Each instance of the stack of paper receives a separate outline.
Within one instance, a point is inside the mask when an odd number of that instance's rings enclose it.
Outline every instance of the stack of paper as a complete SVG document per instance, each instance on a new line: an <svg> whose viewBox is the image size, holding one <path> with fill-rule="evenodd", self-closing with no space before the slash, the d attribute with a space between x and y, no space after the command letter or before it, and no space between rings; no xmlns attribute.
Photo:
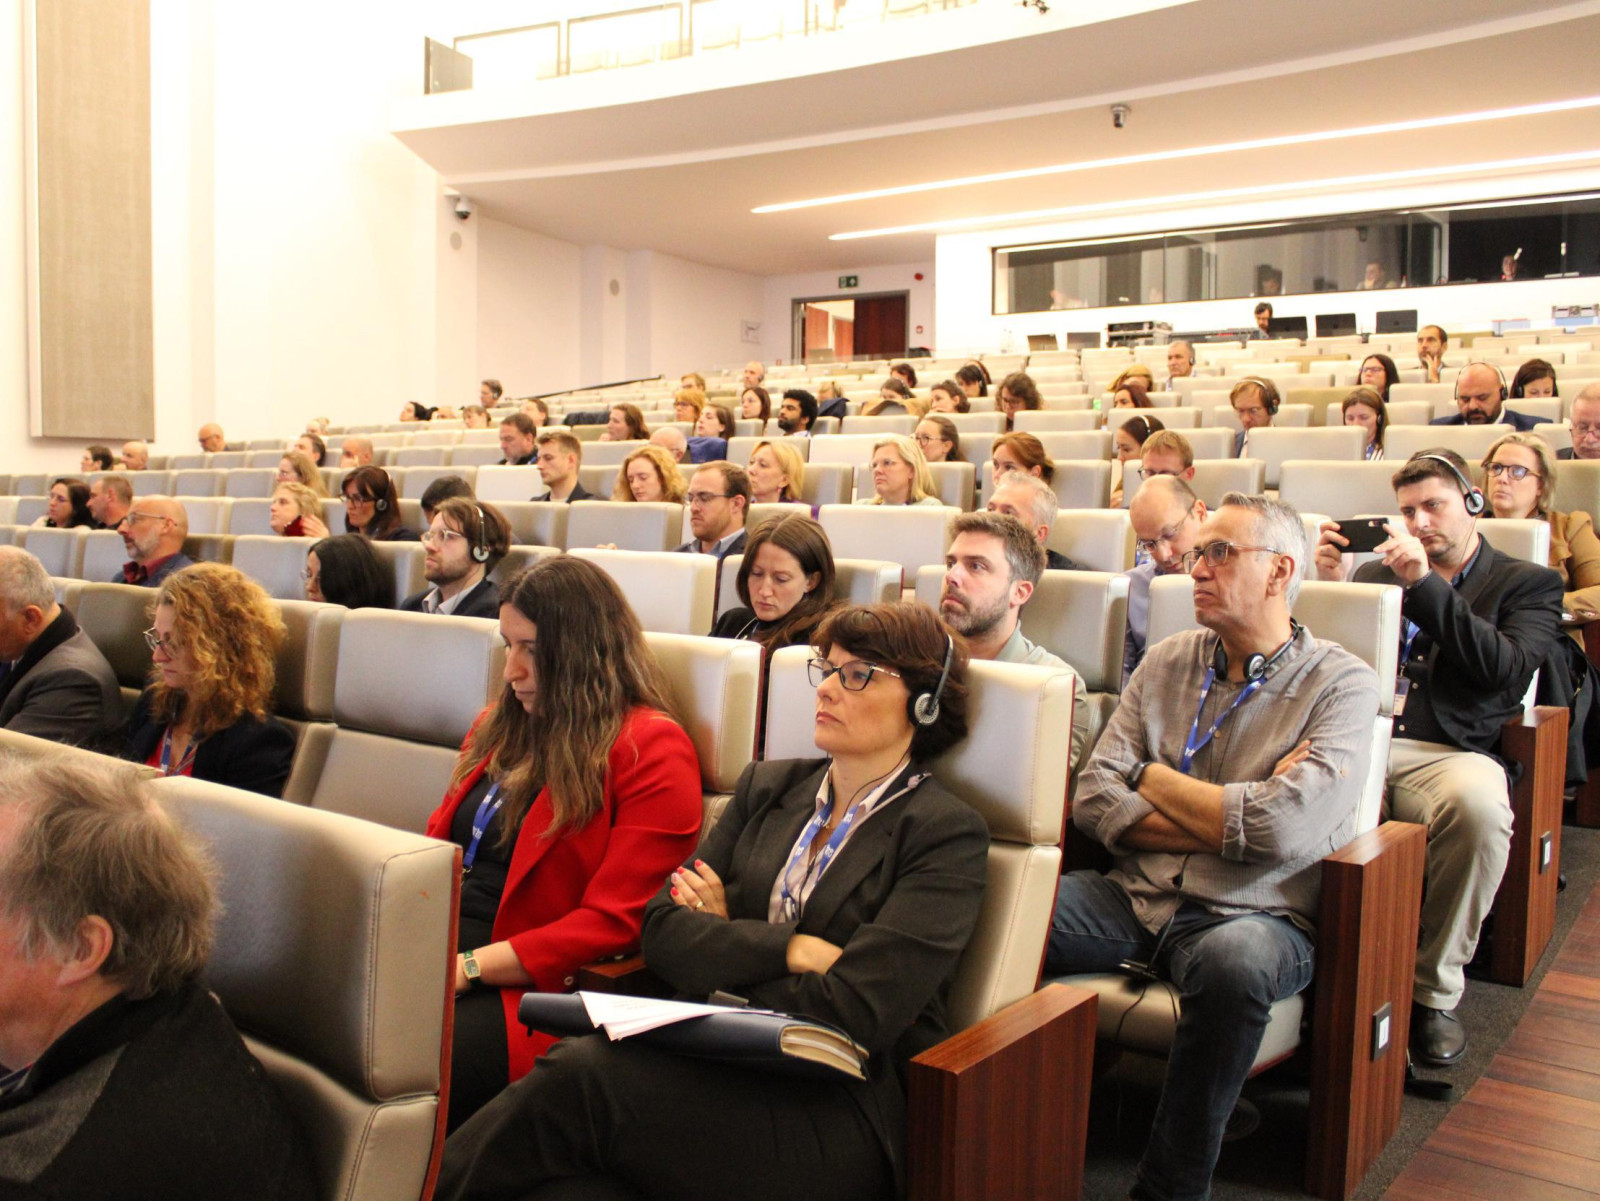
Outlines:
<svg viewBox="0 0 1600 1201"><path fill-rule="evenodd" d="M590 1020L596 1028L603 1029L612 1040L620 1040L655 1029L709 1014L747 1011L734 1007L628 996L615 994L580 991L577 995L582 999Z"/></svg>

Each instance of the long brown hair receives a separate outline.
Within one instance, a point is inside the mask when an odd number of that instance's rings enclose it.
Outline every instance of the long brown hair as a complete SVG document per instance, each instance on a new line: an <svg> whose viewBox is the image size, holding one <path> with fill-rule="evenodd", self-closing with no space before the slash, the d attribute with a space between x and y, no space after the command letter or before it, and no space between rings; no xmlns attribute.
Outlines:
<svg viewBox="0 0 1600 1201"><path fill-rule="evenodd" d="M538 629L534 657L538 688L532 713L526 712L508 684L473 732L457 764L452 783L458 787L476 764L488 759L488 773L500 781L504 795L503 842L509 843L543 786L549 788L553 819L544 834L581 828L602 808L608 760L629 710L643 705L677 720L661 670L645 643L639 621L613 580L594 564L567 555L544 559L518 574L501 592L501 606L511 605Z"/></svg>

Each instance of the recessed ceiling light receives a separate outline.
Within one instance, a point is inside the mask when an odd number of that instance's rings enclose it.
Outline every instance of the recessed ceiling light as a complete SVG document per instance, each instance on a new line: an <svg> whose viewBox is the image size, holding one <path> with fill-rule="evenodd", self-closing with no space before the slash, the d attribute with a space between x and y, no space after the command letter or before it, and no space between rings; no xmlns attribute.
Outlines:
<svg viewBox="0 0 1600 1201"><path fill-rule="evenodd" d="M1156 206L1182 205L1325 188L1361 186L1457 174L1563 165L1600 159L1600 147L1568 153L1374 173L1299 181L1284 181L1268 184L1139 198L1124 198L1103 202L936 221L832 234L829 239L838 241L959 229Z"/></svg>
<svg viewBox="0 0 1600 1201"><path fill-rule="evenodd" d="M1051 165L883 188L759 206L751 210L753 214L768 214L961 187L1126 166L1309 143L1325 142L1531 116L1600 107L1600 95L1559 101L1307 133L1301 133Z"/></svg>

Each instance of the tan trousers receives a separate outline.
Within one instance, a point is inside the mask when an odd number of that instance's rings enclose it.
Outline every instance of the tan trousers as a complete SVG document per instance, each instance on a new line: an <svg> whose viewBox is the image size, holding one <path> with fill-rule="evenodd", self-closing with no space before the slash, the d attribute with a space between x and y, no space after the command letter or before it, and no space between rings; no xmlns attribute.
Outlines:
<svg viewBox="0 0 1600 1201"><path fill-rule="evenodd" d="M1501 764L1488 756L1441 744L1398 738L1391 743L1388 770L1387 814L1397 820L1425 825L1428 840L1414 1000L1433 1009L1454 1010L1465 987L1463 968L1475 950L1481 926L1491 908L1508 859L1512 817L1506 776Z"/></svg>

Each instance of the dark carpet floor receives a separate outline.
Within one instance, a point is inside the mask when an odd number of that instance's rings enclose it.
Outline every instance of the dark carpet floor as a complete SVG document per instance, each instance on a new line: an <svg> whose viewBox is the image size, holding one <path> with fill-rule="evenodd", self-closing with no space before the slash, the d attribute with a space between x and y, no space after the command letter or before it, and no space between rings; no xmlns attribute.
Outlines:
<svg viewBox="0 0 1600 1201"><path fill-rule="evenodd" d="M1516 1025L1600 875L1600 831L1564 827L1562 859L1569 886L1559 895L1556 930L1552 942L1525 989L1517 989L1471 979L1459 1013L1472 1039L1462 1064L1447 1072L1424 1072L1426 1076L1447 1079L1456 1087L1443 1102L1406 1095L1399 1129L1354 1196L1378 1199L1447 1113L1451 1104L1467 1092ZM1261 1110L1261 1126L1253 1135L1224 1146L1214 1178L1212 1194L1215 1201L1241 1201L1246 1198L1303 1197L1308 1098L1304 1077L1282 1067L1249 1082L1243 1094ZM1097 1083L1092 1099L1084 1196L1089 1201L1125 1197L1158 1100L1164 1062L1128 1056Z"/></svg>

